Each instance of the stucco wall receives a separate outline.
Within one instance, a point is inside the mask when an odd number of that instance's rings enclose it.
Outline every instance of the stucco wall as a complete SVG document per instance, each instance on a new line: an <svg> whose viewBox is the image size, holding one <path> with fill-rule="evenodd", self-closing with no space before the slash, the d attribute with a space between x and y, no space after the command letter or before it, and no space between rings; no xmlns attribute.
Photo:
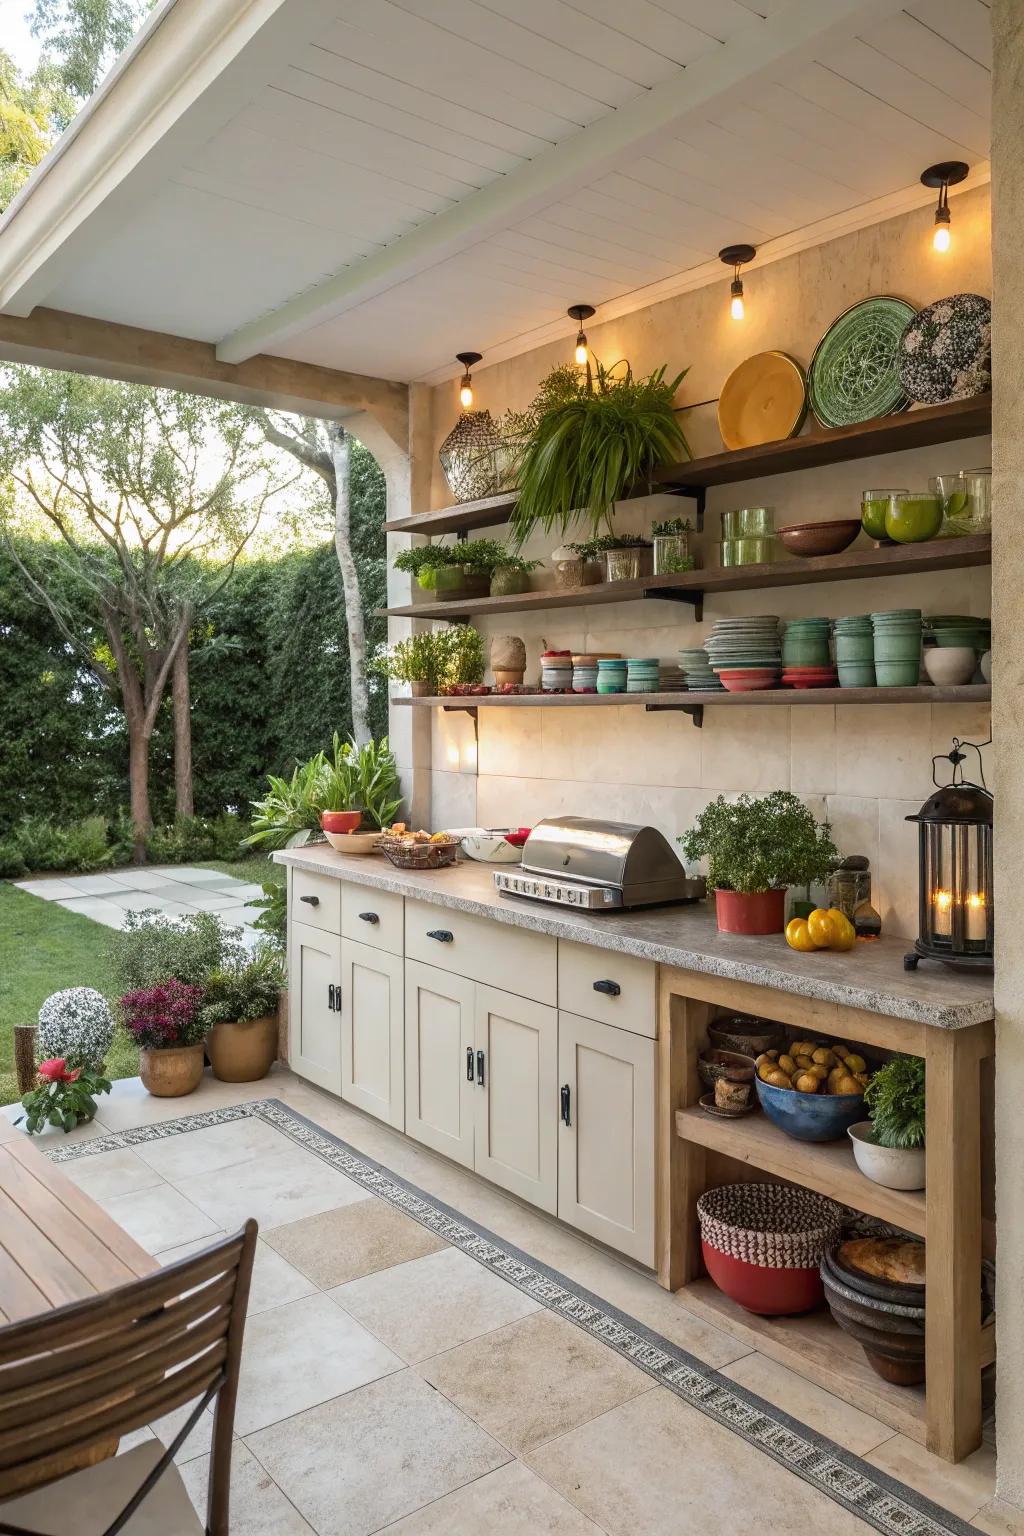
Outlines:
<svg viewBox="0 0 1024 1536"><path fill-rule="evenodd" d="M994 512L993 617L1003 644L994 654L993 721L996 738L995 787L997 1077L996 1082L997 1198L999 1292L997 1322L998 1372L997 1424L998 1490L1001 1498L1024 1508L1024 1261L1024 1043L1024 895L1021 888L1021 855L1024 848L1024 659L1016 643L1024 594L1024 258L1020 236L1024 219L1024 9L1019 0L996 0L992 10L995 67L993 93L994 425Z"/></svg>
<svg viewBox="0 0 1024 1536"><path fill-rule="evenodd" d="M547 813L574 812L653 823L673 838L717 792L790 787L832 820L840 847L871 857L877 902L889 931L916 932L916 844L904 816L918 809L930 788L931 755L947 749L952 734L980 741L989 735L988 709L919 705L909 709L874 706L708 710L700 732L682 715L645 715L642 711L480 712L478 756L467 717L436 712L432 734L433 825L531 823ZM919 304L962 289L991 293L989 193L983 186L953 200L954 246L944 258L931 251L931 209L900 217L748 273L746 320L736 324L728 316L727 279L605 325L587 325L593 351L607 363L626 355L637 372L690 365L680 402L714 401L728 372L747 355L770 347L788 351L806 366L821 332L840 311L866 294L895 293ZM543 645L577 650L604 649L674 660L677 647L700 641L720 615L770 612L789 617L911 605L935 612L989 612L989 572L985 569L905 578L732 594L706 603L704 624L694 625L688 609L654 602L560 610L481 623L487 633L512 631L526 638L533 679ZM703 565L717 565L718 512L741 504L775 505L778 523L858 513L860 488L870 485L925 487L930 473L989 463L987 439L714 490L699 551ZM541 376L572 354L568 339L473 374L477 403L497 412L528 403ZM644 531L653 517L687 511L687 503L661 497L622 505L616 527ZM721 448L714 403L687 412L687 430L695 456ZM457 383L434 389L431 413L435 451L458 415ZM435 458L431 493L434 506L451 501ZM546 559L550 541L534 539L525 552ZM473 337L458 336L452 345L471 345ZM588 297L572 291L566 303Z"/></svg>

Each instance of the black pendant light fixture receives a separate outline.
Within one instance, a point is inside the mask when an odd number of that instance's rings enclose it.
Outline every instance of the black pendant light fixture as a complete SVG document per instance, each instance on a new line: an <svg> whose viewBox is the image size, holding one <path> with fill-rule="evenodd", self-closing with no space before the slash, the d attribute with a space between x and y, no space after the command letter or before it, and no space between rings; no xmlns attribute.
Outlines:
<svg viewBox="0 0 1024 1536"><path fill-rule="evenodd" d="M934 219L933 249L940 253L948 251L951 243L950 218L948 203L948 188L963 181L969 173L969 164L960 161L941 162L926 169L920 177L922 184L930 188L938 188L939 194Z"/></svg>
<svg viewBox="0 0 1024 1536"><path fill-rule="evenodd" d="M576 364L581 367L588 364L588 347L587 338L583 329L583 322L593 316L595 312L594 307L588 304L574 304L567 309L568 316L577 322L578 328L574 355Z"/></svg>
<svg viewBox="0 0 1024 1536"><path fill-rule="evenodd" d="M473 400L472 382L470 369L482 360L482 354L471 351L456 353L456 358L463 366L464 372L460 384L460 403L463 409L468 410L472 408Z"/></svg>
<svg viewBox="0 0 1024 1536"><path fill-rule="evenodd" d="M744 316L744 293L742 280L740 276L740 267L752 261L756 254L756 247L749 244L735 244L723 248L719 253L719 260L735 269L730 291L730 315L735 320L742 320Z"/></svg>

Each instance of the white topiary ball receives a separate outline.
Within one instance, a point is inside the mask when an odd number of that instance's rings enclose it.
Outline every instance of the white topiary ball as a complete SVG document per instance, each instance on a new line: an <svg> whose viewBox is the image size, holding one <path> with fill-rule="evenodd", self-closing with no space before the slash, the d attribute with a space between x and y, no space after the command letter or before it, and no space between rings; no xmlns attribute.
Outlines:
<svg viewBox="0 0 1024 1536"><path fill-rule="evenodd" d="M55 992L41 1006L38 1018L37 1051L40 1060L63 1058L70 1067L82 1066L100 1070L112 1043L115 1023L107 1002L97 990L86 987L74 987Z"/></svg>

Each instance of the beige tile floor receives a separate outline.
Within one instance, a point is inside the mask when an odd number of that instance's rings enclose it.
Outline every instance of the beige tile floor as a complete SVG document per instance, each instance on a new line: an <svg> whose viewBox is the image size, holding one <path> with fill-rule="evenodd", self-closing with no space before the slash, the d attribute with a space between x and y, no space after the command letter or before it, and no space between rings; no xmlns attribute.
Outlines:
<svg viewBox="0 0 1024 1536"><path fill-rule="evenodd" d="M236 1420L232 1529L236 1536L365 1536L383 1530L426 1536L677 1536L679 1530L768 1536L827 1529L835 1536L855 1536L869 1527L611 1351L376 1198L262 1121L240 1121L64 1163L65 1170L164 1262L185 1255L254 1214L260 1226ZM280 1068L268 1080L247 1086L206 1081L189 1100L153 1100L135 1079L117 1083L94 1124L71 1134L78 1140L257 1098L275 1097L403 1177L635 1317L745 1387L994 1536L1024 1536L1024 1518L994 1501L994 1454L987 1448L952 1468L875 1420L696 1317L639 1271ZM197 1508L205 1497L210 1425L201 1423L177 1455ZM184 1419L184 1411L153 1426L165 1442Z"/></svg>

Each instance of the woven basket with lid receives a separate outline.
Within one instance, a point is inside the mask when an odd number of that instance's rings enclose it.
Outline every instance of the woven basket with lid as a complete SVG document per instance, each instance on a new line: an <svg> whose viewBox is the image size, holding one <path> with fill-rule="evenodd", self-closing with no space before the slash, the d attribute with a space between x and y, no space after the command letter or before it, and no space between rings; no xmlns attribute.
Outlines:
<svg viewBox="0 0 1024 1536"><path fill-rule="evenodd" d="M748 1184L726 1185L704 1192L697 1205L703 1243L735 1259L763 1267L807 1269L818 1267L823 1253L835 1244L842 1228L843 1212L836 1203L817 1193L780 1184Z"/></svg>

